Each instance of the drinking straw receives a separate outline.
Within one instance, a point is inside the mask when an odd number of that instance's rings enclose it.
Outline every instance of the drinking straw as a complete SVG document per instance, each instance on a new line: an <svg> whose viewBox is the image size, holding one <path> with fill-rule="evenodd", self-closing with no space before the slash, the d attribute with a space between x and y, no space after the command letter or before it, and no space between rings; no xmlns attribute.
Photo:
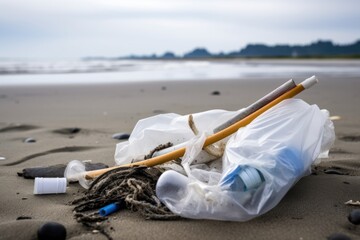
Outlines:
<svg viewBox="0 0 360 240"><path fill-rule="evenodd" d="M253 103L247 107L240 110L238 114L234 117L228 120L214 129L214 133L216 133L224 129L237 122L251 114L264 106L278 97L287 92L293 88L297 87L296 86L295 82L291 79L286 82L277 88L260 99Z"/></svg>
<svg viewBox="0 0 360 240"><path fill-rule="evenodd" d="M246 117L257 110L261 108L278 97L292 89L296 87L296 85L292 79L289 80L277 88L260 99L253 103L247 107L240 110L237 114L237 115L218 126L213 130L214 134L224 129ZM155 152L152 157L160 156L173 151L187 146L188 142L187 141L182 143L181 143Z"/></svg>
<svg viewBox="0 0 360 240"><path fill-rule="evenodd" d="M314 75L299 84L294 88L283 94L251 114L228 127L218 132L211 135L205 140L204 147L208 146L225 138L236 132L238 129L247 125L257 117L277 104L286 99L292 98L304 90L309 88L316 84L318 80ZM150 159L145 160L104 169L97 170L85 172L85 179L93 179L102 174L113 169L124 167L143 166L149 167L161 164L181 157L185 154L186 148L182 146L182 148L172 151L163 155L157 156Z"/></svg>

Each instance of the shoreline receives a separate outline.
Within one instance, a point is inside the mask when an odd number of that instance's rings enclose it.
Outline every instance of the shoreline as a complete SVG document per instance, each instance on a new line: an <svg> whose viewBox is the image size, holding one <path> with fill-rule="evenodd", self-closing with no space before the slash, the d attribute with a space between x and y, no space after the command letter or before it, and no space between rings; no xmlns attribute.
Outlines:
<svg viewBox="0 0 360 240"><path fill-rule="evenodd" d="M130 83L141 83L183 81L213 81L220 80L245 81L250 79L254 80L258 79L263 80L277 78L281 79L293 77L296 78L307 78L315 74L319 77L334 78L360 78L360 60L310 60L272 59L246 60L195 60L183 61L171 60L167 61L157 60L135 60L87 62L83 62L79 61L75 63L67 62L53 63L49 62L33 63L31 62L22 64L4 65L0 65L0 87L10 86L41 85L63 86L80 84L85 85L94 84L98 85L107 84Z"/></svg>

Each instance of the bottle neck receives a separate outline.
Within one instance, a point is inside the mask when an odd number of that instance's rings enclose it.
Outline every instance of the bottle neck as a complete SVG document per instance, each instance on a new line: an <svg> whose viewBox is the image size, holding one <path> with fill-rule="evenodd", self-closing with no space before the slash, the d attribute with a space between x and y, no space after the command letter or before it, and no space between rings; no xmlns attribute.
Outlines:
<svg viewBox="0 0 360 240"><path fill-rule="evenodd" d="M264 179L261 173L255 168L247 166L244 166L239 173L239 177L240 177L244 184L244 191L248 191L256 188L260 186L264 180Z"/></svg>

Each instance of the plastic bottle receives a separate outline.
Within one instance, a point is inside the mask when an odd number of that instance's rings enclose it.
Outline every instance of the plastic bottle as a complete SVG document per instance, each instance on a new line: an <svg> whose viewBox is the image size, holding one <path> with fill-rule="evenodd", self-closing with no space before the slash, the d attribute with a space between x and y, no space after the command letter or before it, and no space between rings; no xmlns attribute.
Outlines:
<svg viewBox="0 0 360 240"><path fill-rule="evenodd" d="M252 190L257 188L264 182L264 178L260 171L259 171L255 168L248 166L237 166L236 168L227 175L224 178L221 182L221 186L224 188L229 188L233 191L239 191L244 192Z"/></svg>
<svg viewBox="0 0 360 240"><path fill-rule="evenodd" d="M186 190L187 186L190 181L187 177L173 170L168 170L161 175L157 183L156 188L156 194L159 198L160 199L164 198L171 199L177 199L181 198L184 194Z"/></svg>

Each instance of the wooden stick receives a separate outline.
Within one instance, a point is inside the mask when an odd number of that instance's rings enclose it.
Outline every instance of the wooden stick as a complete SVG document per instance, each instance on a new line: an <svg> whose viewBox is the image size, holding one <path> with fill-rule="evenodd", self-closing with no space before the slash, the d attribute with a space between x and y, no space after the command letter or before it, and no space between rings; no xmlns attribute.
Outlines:
<svg viewBox="0 0 360 240"><path fill-rule="evenodd" d="M238 129L247 125L257 117L277 104L286 99L291 98L298 94L304 90L309 88L318 82L315 76L313 76L305 80L294 88L280 96L248 116L228 127L210 136L205 140L204 147L205 147L214 143L229 136L237 131ZM102 174L110 170L123 167L142 166L147 166L149 167L165 163L172 160L182 157L185 153L186 147L181 148L173 151L153 158L133 163L126 164L109 168L97 170L86 172L85 177L87 179L93 179Z"/></svg>

